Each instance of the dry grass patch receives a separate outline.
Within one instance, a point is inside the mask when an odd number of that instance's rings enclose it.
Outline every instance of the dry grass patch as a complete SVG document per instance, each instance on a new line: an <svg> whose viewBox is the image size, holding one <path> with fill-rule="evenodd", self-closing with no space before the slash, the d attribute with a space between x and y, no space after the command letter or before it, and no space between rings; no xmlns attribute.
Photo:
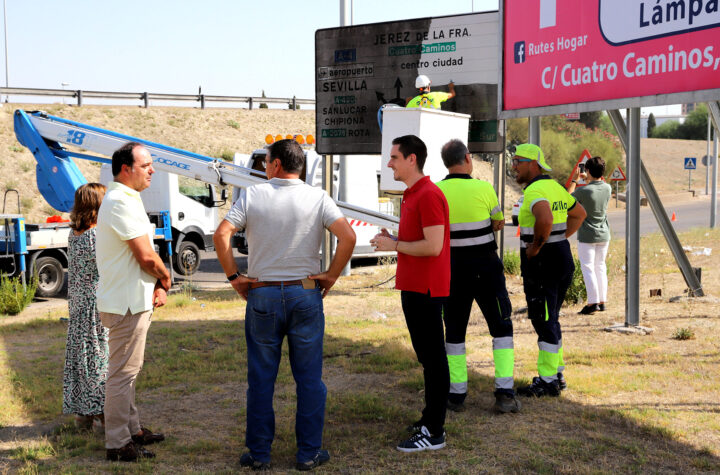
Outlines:
<svg viewBox="0 0 720 475"><path fill-rule="evenodd" d="M632 336L604 332L606 326L624 320L623 242L612 243L608 311L589 316L576 314L583 304L563 308L564 341L569 389L556 400L524 400L523 412L499 417L491 413L493 377L491 338L481 313L473 308L467 339L470 376L467 412L447 414L448 448L435 453L401 454L394 449L408 423L418 419L423 397L422 371L414 358L400 305L399 292L393 289L394 263L354 270L351 277L343 278L326 300L325 381L328 388L325 441L333 459L319 471L332 472L533 473L720 472L720 394L716 382L720 361L719 343L720 317L719 255L691 256L691 263L702 266L707 298L670 298L683 295L684 283L656 237L642 240L643 289L661 285L664 296L654 299L641 290L642 324L655 329L649 336ZM201 292L191 288L170 297L170 303L155 313L149 335L145 366L138 380L138 404L146 424L167 434L167 441L154 447L159 458L133 466L105 463L101 438L74 430L68 417L59 415L65 326L56 319L68 311L29 308L19 316L0 320L0 387L13 389L1 394L0 472L51 473L168 472L234 473L244 444L246 365L243 316L245 303L232 291ZM273 452L273 468L285 472L293 466L295 449L294 431L295 389L285 349L275 394L277 429ZM536 335L523 312L514 314L517 382L527 381L536 374ZM719 232L703 230L682 235L682 242L710 246L720 238ZM525 307L520 277L507 277L514 309ZM672 338L678 328L692 328L696 339L680 340Z"/></svg>

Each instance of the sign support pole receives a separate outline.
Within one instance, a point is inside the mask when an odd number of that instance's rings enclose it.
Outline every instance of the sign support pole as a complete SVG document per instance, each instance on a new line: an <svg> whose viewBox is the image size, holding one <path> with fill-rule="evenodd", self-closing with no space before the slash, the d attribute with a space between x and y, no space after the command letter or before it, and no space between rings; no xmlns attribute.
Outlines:
<svg viewBox="0 0 720 475"><path fill-rule="evenodd" d="M710 113L714 128L714 142L712 160L712 190L711 199L710 222L710 227L713 228L716 226L717 200L718 162L717 156L718 154L718 134L720 131L720 102L714 101L707 103L708 109ZM709 156L707 160L711 160Z"/></svg>
<svg viewBox="0 0 720 475"><path fill-rule="evenodd" d="M347 193L348 187L348 175L347 171L348 163L348 155L339 155L339 166L338 189L338 200L346 202L348 201ZM352 0L340 0L340 26L345 26L352 25ZM347 276L351 275L351 258L342 270L340 274L342 276Z"/></svg>
<svg viewBox="0 0 720 475"><path fill-rule="evenodd" d="M641 185L648 200L651 209L680 270L688 287L695 296L703 296L704 294L701 284L693 270L691 265L684 251L665 209L645 168L641 160L639 160L640 176ZM626 151L628 151L626 125L618 110L612 110L607 113L616 129L621 142ZM625 232L629 232L628 227Z"/></svg>
<svg viewBox="0 0 720 475"><path fill-rule="evenodd" d="M333 157L330 155L322 155L322 162L323 169L322 178L322 182L323 190L328 193L329 196L332 197L333 177ZM333 238L331 234L328 230L325 230L322 245L322 250L321 254L322 258L321 268L323 271L327 271L332 260L333 256Z"/></svg>
<svg viewBox="0 0 720 475"><path fill-rule="evenodd" d="M616 208L618 208L618 203L619 187L619 183L617 180L615 183L616 191L615 196Z"/></svg>
<svg viewBox="0 0 720 475"><path fill-rule="evenodd" d="M707 131L706 155L707 159L706 164L705 192L705 196L709 194L709 173L711 163L710 158L710 145L712 133L711 113L708 107L708 116L707 120L708 124Z"/></svg>
<svg viewBox="0 0 720 475"><path fill-rule="evenodd" d="M639 239L640 175L640 117L639 108L629 109L626 140L628 145L627 150L627 160L626 217L626 299L625 303L626 317L625 326L639 326Z"/></svg>

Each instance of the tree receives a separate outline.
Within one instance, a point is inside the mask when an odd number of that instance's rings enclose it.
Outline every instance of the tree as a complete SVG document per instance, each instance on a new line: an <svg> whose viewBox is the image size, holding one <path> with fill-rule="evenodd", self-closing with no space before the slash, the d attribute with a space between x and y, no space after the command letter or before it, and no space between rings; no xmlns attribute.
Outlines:
<svg viewBox="0 0 720 475"><path fill-rule="evenodd" d="M599 126L600 120L602 113L601 111L597 111L593 112L588 112L580 113L580 117L579 122L584 124L588 129L593 130Z"/></svg>
<svg viewBox="0 0 720 475"><path fill-rule="evenodd" d="M656 122L654 114L651 112L649 115L647 123L647 137L652 138L653 136L654 129L656 128Z"/></svg>
<svg viewBox="0 0 720 475"><path fill-rule="evenodd" d="M690 140L702 140L706 138L707 132L707 107L703 104L699 104L686 118L683 124L680 125L678 132L678 138Z"/></svg>
<svg viewBox="0 0 720 475"><path fill-rule="evenodd" d="M259 108L264 109L268 109L268 107L267 103L261 102L259 106ZM262 90L262 92L261 97L264 98L266 97L264 90Z"/></svg>

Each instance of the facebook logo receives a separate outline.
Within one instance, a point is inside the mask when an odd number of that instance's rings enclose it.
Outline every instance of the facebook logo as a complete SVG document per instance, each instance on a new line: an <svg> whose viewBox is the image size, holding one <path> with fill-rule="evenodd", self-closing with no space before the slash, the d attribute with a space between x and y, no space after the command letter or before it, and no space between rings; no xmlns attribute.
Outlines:
<svg viewBox="0 0 720 475"><path fill-rule="evenodd" d="M517 64L525 62L526 56L525 41L519 41L514 44L514 62Z"/></svg>

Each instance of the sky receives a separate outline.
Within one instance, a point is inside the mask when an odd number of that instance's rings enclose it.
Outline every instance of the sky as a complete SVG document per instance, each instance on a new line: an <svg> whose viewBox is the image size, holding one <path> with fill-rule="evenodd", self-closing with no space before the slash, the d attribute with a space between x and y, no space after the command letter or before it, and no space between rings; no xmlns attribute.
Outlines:
<svg viewBox="0 0 720 475"><path fill-rule="evenodd" d="M317 29L340 26L340 0L271 0L259 1L237 0L123 0L6 0L9 87L62 88L88 90L196 94L200 85L204 94L218 95L259 96L263 89L268 97L314 98L314 36ZM354 0L353 5L353 23L357 24L457 14L498 9L498 0L416 0L412 1Z"/></svg>
<svg viewBox="0 0 720 475"><path fill-rule="evenodd" d="M314 38L316 30L340 26L340 0L270 0L260 1L238 0L64 0L4 0L6 5L7 37L8 85L12 87L57 88L109 91L196 94L200 85L207 95L259 96L264 91L268 97L293 97L314 99ZM353 24L360 24L497 10L499 0L415 0L411 2L392 0L353 0L352 4ZM673 113L675 106L656 108L655 113ZM0 82L4 85L5 64L2 60Z"/></svg>

